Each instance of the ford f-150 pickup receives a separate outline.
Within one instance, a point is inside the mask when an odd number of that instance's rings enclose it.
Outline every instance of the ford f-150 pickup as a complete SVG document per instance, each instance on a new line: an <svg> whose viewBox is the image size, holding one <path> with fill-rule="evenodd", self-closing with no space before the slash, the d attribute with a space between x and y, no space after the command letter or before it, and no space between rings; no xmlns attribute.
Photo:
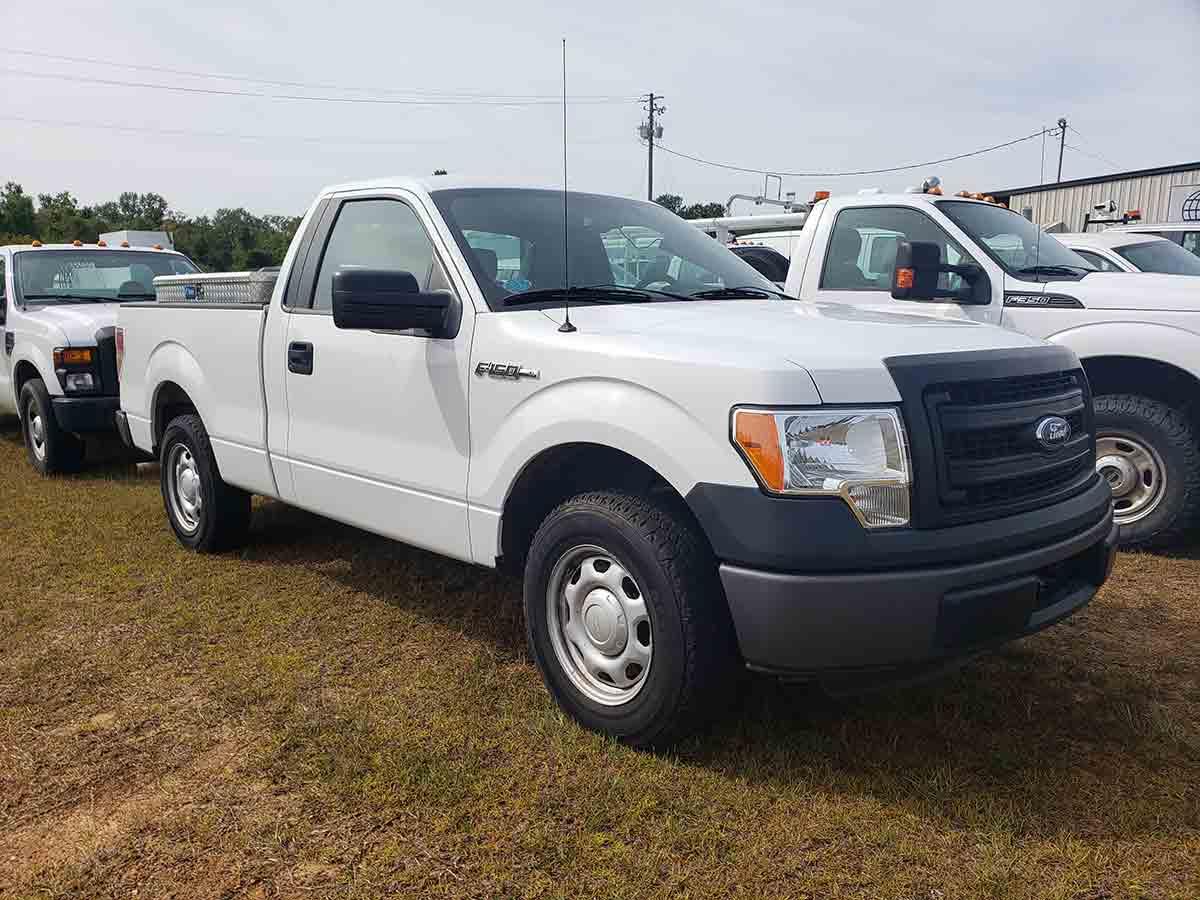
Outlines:
<svg viewBox="0 0 1200 900"><path fill-rule="evenodd" d="M328 188L311 205L268 294L270 273L159 277L157 301L123 304L118 329L122 388L118 427L130 444L159 458L166 518L181 543L200 551L221 551L247 539L251 494L264 495L452 558L522 573L529 647L551 694L578 722L637 746L661 746L692 730L728 704L740 666L789 678L851 680L920 672L1044 628L1086 605L1110 571L1116 538L1108 484L1097 476L1090 387L1072 351L980 323L789 301L738 257L653 203L598 195L439 179L390 179Z"/></svg>

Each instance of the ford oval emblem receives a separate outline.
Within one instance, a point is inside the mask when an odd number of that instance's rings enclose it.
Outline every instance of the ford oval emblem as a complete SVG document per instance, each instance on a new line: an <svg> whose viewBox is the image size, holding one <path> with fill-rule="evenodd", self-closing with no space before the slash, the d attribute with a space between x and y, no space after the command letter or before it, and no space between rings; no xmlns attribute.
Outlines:
<svg viewBox="0 0 1200 900"><path fill-rule="evenodd" d="M1071 425L1065 418L1058 416L1049 416L1040 420L1036 425L1035 436L1039 443L1046 449L1051 450L1059 448L1069 441L1073 431Z"/></svg>

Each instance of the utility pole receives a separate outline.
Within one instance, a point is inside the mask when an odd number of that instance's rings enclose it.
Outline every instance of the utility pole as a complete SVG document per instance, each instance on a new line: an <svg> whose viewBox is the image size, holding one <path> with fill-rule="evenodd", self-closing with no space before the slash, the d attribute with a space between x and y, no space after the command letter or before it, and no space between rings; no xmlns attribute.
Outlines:
<svg viewBox="0 0 1200 900"><path fill-rule="evenodd" d="M1057 182L1062 182L1063 152L1065 148L1065 137L1068 123L1066 117L1062 117L1058 120L1058 124L1060 131L1060 151L1057 175Z"/></svg>
<svg viewBox="0 0 1200 900"><path fill-rule="evenodd" d="M648 115L647 121L639 125L639 135L647 142L648 152L648 199L654 201L653 178L653 159L654 143L656 139L661 139L663 132L662 126L656 123L656 116L666 112L666 108L659 103L662 99L661 95L649 93L644 107Z"/></svg>

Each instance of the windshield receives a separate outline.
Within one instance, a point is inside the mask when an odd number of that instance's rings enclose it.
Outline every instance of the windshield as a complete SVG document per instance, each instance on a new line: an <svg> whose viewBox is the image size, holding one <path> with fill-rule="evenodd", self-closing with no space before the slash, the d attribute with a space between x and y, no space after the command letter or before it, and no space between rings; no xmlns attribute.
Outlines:
<svg viewBox="0 0 1200 900"><path fill-rule="evenodd" d="M188 274L199 270L187 258L174 253L110 250L40 250L21 251L15 255L15 280L21 301L29 304L104 302L154 298L153 277L160 275Z"/></svg>
<svg viewBox="0 0 1200 900"><path fill-rule="evenodd" d="M1082 275L1095 270L1083 258L1022 216L1006 208L990 204L961 201L943 201L938 203L938 208L967 233L985 248L988 254L1009 273L1024 278L1049 273L1036 271L1037 267L1063 267L1080 270L1077 274Z"/></svg>
<svg viewBox="0 0 1200 900"><path fill-rule="evenodd" d="M567 263L571 287L619 286L686 296L722 288L750 287L772 292L775 286L719 243L656 204L608 196L571 192L567 193ZM564 263L563 193L549 190L486 188L433 191L432 196L474 273L492 309L503 309L525 292L562 290L567 284ZM609 301L626 302L672 299L662 294L639 295L630 290L622 296L615 292ZM548 295L545 303L563 302Z"/></svg>
<svg viewBox="0 0 1200 900"><path fill-rule="evenodd" d="M1184 275L1200 275L1200 258L1168 240L1156 240L1143 243L1118 247L1115 251L1143 272Z"/></svg>

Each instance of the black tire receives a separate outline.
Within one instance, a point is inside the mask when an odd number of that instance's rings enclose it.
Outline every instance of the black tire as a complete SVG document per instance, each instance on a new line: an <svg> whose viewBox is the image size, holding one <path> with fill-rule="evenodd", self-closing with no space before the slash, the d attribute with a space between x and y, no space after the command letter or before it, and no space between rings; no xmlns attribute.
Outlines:
<svg viewBox="0 0 1200 900"><path fill-rule="evenodd" d="M199 416L188 413L173 419L166 428L161 445L159 461L162 494L168 520L177 538L184 546L202 553L215 553L235 548L246 542L251 514L251 498L247 492L227 484L222 480L207 432ZM191 479L189 496L200 499L200 504L188 504L187 509L194 512L194 520L189 522L181 500L177 467L184 459Z"/></svg>
<svg viewBox="0 0 1200 900"><path fill-rule="evenodd" d="M54 414L51 398L41 378L31 378L22 386L19 403L22 435L30 465L43 476L78 472L83 465L85 450L85 443L73 434L60 429Z"/></svg>
<svg viewBox="0 0 1200 900"><path fill-rule="evenodd" d="M546 517L534 536L525 566L524 601L529 646L547 687L558 704L582 725L639 748L663 748L702 728L727 708L743 678L734 631L711 551L683 510L673 509L669 503L620 492L595 492L578 495L561 504ZM645 602L653 638L653 655L644 673L645 681L632 699L614 706L593 701L573 682L552 643L548 591L558 563L585 544L602 548L632 575Z"/></svg>
<svg viewBox="0 0 1200 900"><path fill-rule="evenodd" d="M1164 476L1161 493L1151 509L1139 518L1121 523L1123 498L1116 496L1115 512L1121 525L1119 542L1126 547L1163 547L1175 542L1200 519L1200 447L1194 426L1186 415L1162 402L1134 394L1113 394L1096 397L1094 402L1097 439L1131 437L1153 451ZM1100 467L1114 485L1120 483L1120 473L1112 467Z"/></svg>

